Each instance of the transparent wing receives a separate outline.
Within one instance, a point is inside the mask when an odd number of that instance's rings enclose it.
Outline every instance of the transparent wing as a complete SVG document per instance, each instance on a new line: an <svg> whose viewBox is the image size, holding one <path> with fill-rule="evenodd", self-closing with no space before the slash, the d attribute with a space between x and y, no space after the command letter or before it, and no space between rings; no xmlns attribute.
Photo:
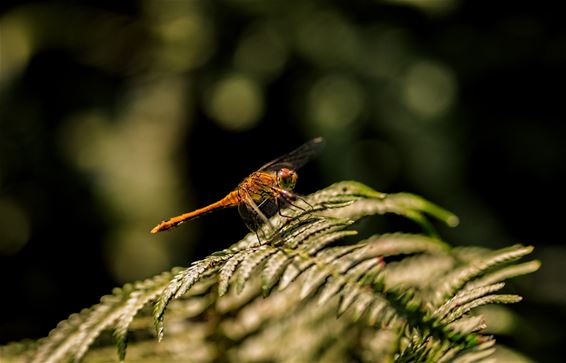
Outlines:
<svg viewBox="0 0 566 363"><path fill-rule="evenodd" d="M262 210L253 200L249 195L245 195L243 202L238 207L238 211L241 217L245 224L251 231L256 232L260 230L262 226L267 225L272 229L271 223L269 221L268 217ZM266 212L270 213L269 216L272 216L273 214L271 203L272 199L264 199L260 204ZM277 210L275 208L275 213Z"/></svg>
<svg viewBox="0 0 566 363"><path fill-rule="evenodd" d="M286 190L279 190L275 192L273 197L264 199L260 202L256 203L251 200L240 205L238 210L246 225L251 231L258 231L260 227L267 224L271 229L272 227L268 219L269 218L277 214L282 215L280 216L291 218L291 214L285 213L281 209L290 208L296 211L305 211L310 208L313 208L302 198L296 194Z"/></svg>
<svg viewBox="0 0 566 363"><path fill-rule="evenodd" d="M273 216L278 213L284 202L283 202L281 198L275 197L263 200L258 206L258 207L263 214L264 215L268 218L272 217Z"/></svg>
<svg viewBox="0 0 566 363"><path fill-rule="evenodd" d="M324 140L321 136L306 143L294 150L266 164L258 170L263 171L267 170L276 171L284 167L294 170L297 170L309 161L321 151L324 145Z"/></svg>

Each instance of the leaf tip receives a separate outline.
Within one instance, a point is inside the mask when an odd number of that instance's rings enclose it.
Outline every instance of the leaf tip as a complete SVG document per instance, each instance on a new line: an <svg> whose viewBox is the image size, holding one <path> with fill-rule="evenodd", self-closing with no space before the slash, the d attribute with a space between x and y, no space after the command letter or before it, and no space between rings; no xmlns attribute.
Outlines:
<svg viewBox="0 0 566 363"><path fill-rule="evenodd" d="M455 215L451 215L446 218L446 224L450 227L454 227L458 226L460 222L458 217Z"/></svg>

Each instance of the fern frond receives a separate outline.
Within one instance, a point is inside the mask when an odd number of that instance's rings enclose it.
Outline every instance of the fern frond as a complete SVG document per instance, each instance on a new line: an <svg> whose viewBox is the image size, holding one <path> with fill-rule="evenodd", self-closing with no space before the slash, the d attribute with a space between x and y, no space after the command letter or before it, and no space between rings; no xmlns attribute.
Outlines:
<svg viewBox="0 0 566 363"><path fill-rule="evenodd" d="M457 262L448 254L417 254L405 258L400 261L389 263L383 275L386 286L400 286L413 287L421 289L434 289L440 279L453 270Z"/></svg>
<svg viewBox="0 0 566 363"><path fill-rule="evenodd" d="M287 265L281 277L279 285L279 290L283 290L301 274L318 261L319 260L304 253L293 254L294 257L298 257L298 262ZM360 246L355 245L351 246L337 247L326 249L317 256L321 258L325 261L332 261L350 253L350 252L360 248Z"/></svg>
<svg viewBox="0 0 566 363"><path fill-rule="evenodd" d="M521 296L515 295L507 294L505 295L490 295L481 297L471 301L455 309L447 316L443 320L444 323L450 323L454 321L470 311L475 308L483 305L490 304L505 304L516 303L522 300Z"/></svg>
<svg viewBox="0 0 566 363"><path fill-rule="evenodd" d="M318 301L319 304L324 304L338 293L343 291L342 287L347 284L351 284L350 289L356 289L356 283L366 270L380 263L382 261L376 259L366 260L360 263L356 252L361 251L359 250L352 253L342 256L334 265L336 269L335 272L333 270L330 278L325 285L319 296Z"/></svg>
<svg viewBox="0 0 566 363"><path fill-rule="evenodd" d="M230 280L239 263L248 256L249 252L245 250L236 253L228 259L226 263L220 268L220 272L218 276L218 292L219 296L225 295L228 289Z"/></svg>
<svg viewBox="0 0 566 363"><path fill-rule="evenodd" d="M244 260L240 264L237 270L237 275L235 283L236 292L240 293L242 291L252 272L260 263L270 256L276 253L278 249L267 245L263 245L253 252L248 254Z"/></svg>
<svg viewBox="0 0 566 363"><path fill-rule="evenodd" d="M488 363L495 363L491 357L495 351L495 340L489 340L477 346L463 352L461 352L449 360L454 363L473 363L477 362Z"/></svg>
<svg viewBox="0 0 566 363"><path fill-rule="evenodd" d="M152 283L143 282L131 292L128 299L125 303L121 314L115 324L114 335L120 361L125 361L127 343L127 335L128 329L134 317L148 302L153 300L162 292L163 288L162 284L153 284L152 280L150 280Z"/></svg>
<svg viewBox="0 0 566 363"><path fill-rule="evenodd" d="M514 261L532 252L533 247L529 246L525 247L520 245L516 245L487 254L481 258L477 258L451 273L439 282L439 286L432 301L436 303L443 301L446 297L451 295L465 284L477 277L487 272L497 266Z"/></svg>
<svg viewBox="0 0 566 363"><path fill-rule="evenodd" d="M447 325L449 328L461 334L466 334L479 332L487 327L485 320L482 316L465 316Z"/></svg>
<svg viewBox="0 0 566 363"><path fill-rule="evenodd" d="M222 262L226 261L230 256L226 254L219 255L212 255L205 259L194 263L188 268L176 274L166 287L162 292L155 306L154 312L156 331L157 329L158 340L163 339L163 323L164 313L167 306L172 299L177 299L185 293L206 274L211 273L211 269L216 268Z"/></svg>
<svg viewBox="0 0 566 363"><path fill-rule="evenodd" d="M263 296L267 296L274 286L281 280L281 276L287 265L291 264L291 259L281 250L279 250L267 261L261 273L262 287Z"/></svg>
<svg viewBox="0 0 566 363"><path fill-rule="evenodd" d="M538 260L531 261L515 265L505 267L496 271L489 273L482 277L472 281L466 284L465 287L467 289L473 289L477 287L489 285L495 283L509 279L515 277L532 273L536 271L540 268L541 264Z"/></svg>
<svg viewBox="0 0 566 363"><path fill-rule="evenodd" d="M133 303L132 295L136 301L149 301L155 297L169 281L171 274L167 272L150 279L132 284L127 284L121 289L115 289L112 295L102 297L100 303L89 309L85 309L81 313L72 315L66 320L62 322L50 333L48 337L41 341L32 361L34 363L57 362L66 359L80 360L94 340L99 335L101 331L109 327L122 318L127 321L130 315L135 315L140 308L139 304ZM125 333L119 332L117 338L119 342L119 350L125 349Z"/></svg>
<svg viewBox="0 0 566 363"><path fill-rule="evenodd" d="M24 340L16 342L9 343L6 345L0 346L0 358L2 362L13 363L26 363L31 361L36 350L38 345L37 342L29 339Z"/></svg>
<svg viewBox="0 0 566 363"><path fill-rule="evenodd" d="M504 287L504 283L499 283L491 285L484 286L472 289L460 291L457 295L450 299L440 307L434 312L434 316L441 319L445 317L450 311L457 307L479 298L483 296L499 290Z"/></svg>
<svg viewBox="0 0 566 363"><path fill-rule="evenodd" d="M348 357L352 360L395 362L435 362L480 361L492 356L494 339L484 334L485 323L481 316L473 316L472 311L482 305L514 303L521 299L515 295L498 295L504 280L535 271L541 264L537 261L514 265L510 263L530 253L532 248L518 245L496 251L480 248L452 248L437 237L429 217L453 226L458 223L457 217L420 197L407 193L383 194L357 182L340 182L305 198L312 210L285 210L284 214L293 218L276 215L271 220L275 232L260 242L252 232L230 247L191 264L144 281L126 285L101 299L101 303L70 317L39 342L34 355L34 362L50 362L80 360L103 331L113 330L119 360L125 360L127 347L137 361L187 360L189 356L199 361L324 361L331 357ZM392 212L421 224L425 234L387 233L356 241L353 224L363 218ZM156 328L160 349L152 345L150 327ZM167 314L168 335L164 335L164 319ZM93 354L101 353L108 347L100 347ZM152 313L148 304L155 301ZM138 338L141 331L148 338Z"/></svg>
<svg viewBox="0 0 566 363"><path fill-rule="evenodd" d="M377 259L370 259L362 262L348 272L347 276L350 281L358 282L359 283L343 291L340 296L340 301L338 309L338 316L342 315L356 300L356 315L355 319L359 318L364 312L364 307L367 307L372 300L374 300L373 297L364 287L372 283L383 269L383 264L381 260Z"/></svg>
<svg viewBox="0 0 566 363"><path fill-rule="evenodd" d="M366 244L365 250L372 256L392 256L404 254L426 253L442 255L450 250L444 241L432 237L421 235L398 233L393 234L386 234L373 236L366 240L359 243L362 244Z"/></svg>
<svg viewBox="0 0 566 363"><path fill-rule="evenodd" d="M358 246L347 246L343 247L337 247L328 249L320 253L315 257L307 255L301 256L301 260L309 267L305 270L302 287L300 295L303 299L310 295L314 290L323 283L326 278L333 273L327 269L320 268L316 265L325 266L332 264L337 260L355 250L358 249ZM300 272L299 269L295 269L297 274ZM288 281L284 277L281 281Z"/></svg>
<svg viewBox="0 0 566 363"><path fill-rule="evenodd" d="M407 193L389 194L379 193L360 183L348 181L334 184L325 190L316 194L311 200L315 203L319 203L323 204L336 202L339 203L349 202L346 206L338 209L334 212L332 211L326 214L338 217L348 214L351 219L358 219L362 217L370 215L391 213L400 215L409 218L422 226L428 232L432 231L432 228L426 217L427 215L444 222L450 226L456 226L459 222L458 217L451 213L415 195Z"/></svg>
<svg viewBox="0 0 566 363"><path fill-rule="evenodd" d="M379 362L390 363L394 361L394 356L399 344L400 336L394 328L389 328L387 329L382 329L366 333L362 341L363 350L361 355L362 361L369 362Z"/></svg>

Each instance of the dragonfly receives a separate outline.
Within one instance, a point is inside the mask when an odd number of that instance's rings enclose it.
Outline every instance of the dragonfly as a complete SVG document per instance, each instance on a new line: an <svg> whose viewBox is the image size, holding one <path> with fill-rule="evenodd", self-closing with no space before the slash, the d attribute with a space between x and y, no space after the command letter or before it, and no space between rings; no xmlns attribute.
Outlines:
<svg viewBox="0 0 566 363"><path fill-rule="evenodd" d="M217 210L232 207L236 207L246 226L260 238L260 231L262 227L267 225L269 229L274 230L268 219L276 214L290 218L281 211L285 207L295 207L302 210L306 210L296 204L300 199L308 205L305 200L293 192L298 179L297 170L317 155L325 144L323 138L319 137L309 141L292 151L267 163L244 179L237 187L222 199L205 207L173 217L160 223L152 229L151 233L156 233L168 230L188 221Z"/></svg>

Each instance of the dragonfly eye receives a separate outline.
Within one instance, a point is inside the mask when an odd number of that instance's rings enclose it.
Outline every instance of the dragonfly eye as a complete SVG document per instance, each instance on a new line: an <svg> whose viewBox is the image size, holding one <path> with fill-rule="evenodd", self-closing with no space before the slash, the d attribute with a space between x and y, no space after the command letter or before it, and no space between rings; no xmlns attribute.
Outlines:
<svg viewBox="0 0 566 363"><path fill-rule="evenodd" d="M287 190L291 190L295 187L297 180L297 174L295 171L285 168L283 168L278 171L277 175L278 183L280 187Z"/></svg>

